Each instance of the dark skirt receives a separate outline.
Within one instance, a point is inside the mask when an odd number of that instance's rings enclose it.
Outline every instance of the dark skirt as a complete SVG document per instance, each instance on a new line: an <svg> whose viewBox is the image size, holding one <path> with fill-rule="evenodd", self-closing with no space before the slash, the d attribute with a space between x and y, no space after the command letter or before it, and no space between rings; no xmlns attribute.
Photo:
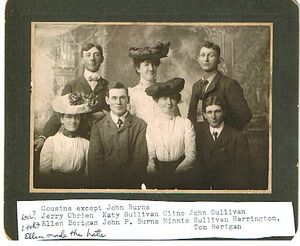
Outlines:
<svg viewBox="0 0 300 246"><path fill-rule="evenodd" d="M87 176L84 176L83 172L77 173L67 174L69 173L61 173L52 171L50 175L44 175L40 176L40 184L41 188L64 189L74 189L87 188L88 178Z"/></svg>
<svg viewBox="0 0 300 246"><path fill-rule="evenodd" d="M194 171L190 170L185 172L185 173L176 174L175 171L179 164L184 160L185 156L183 156L178 159L179 160L167 162L160 161L156 159L155 161L155 165L156 173L153 175L148 176L147 188L158 189L188 189L192 188L193 184L192 180L193 180L192 176L194 172Z"/></svg>

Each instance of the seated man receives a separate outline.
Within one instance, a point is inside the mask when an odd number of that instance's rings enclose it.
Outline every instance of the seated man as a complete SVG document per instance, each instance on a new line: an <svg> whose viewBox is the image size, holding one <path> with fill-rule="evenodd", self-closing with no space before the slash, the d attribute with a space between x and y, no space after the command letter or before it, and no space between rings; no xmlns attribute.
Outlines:
<svg viewBox="0 0 300 246"><path fill-rule="evenodd" d="M198 159L198 164L200 175L199 179L200 189L214 189L218 190L231 189L251 189L251 160L248 142L246 136L224 123L224 119L225 115L223 103L217 96L207 97L204 101L203 106L203 114L207 122L196 124L196 140Z"/></svg>
<svg viewBox="0 0 300 246"><path fill-rule="evenodd" d="M133 188L140 189L145 177L147 162L148 158L146 140L145 136L146 130L146 123L142 120L130 114L127 110L127 105L129 101L128 92L127 88L121 83L117 82L110 86L106 97L106 101L110 106L111 111L101 120L94 123L91 130L90 147L88 157L88 174L91 178L92 188Z"/></svg>

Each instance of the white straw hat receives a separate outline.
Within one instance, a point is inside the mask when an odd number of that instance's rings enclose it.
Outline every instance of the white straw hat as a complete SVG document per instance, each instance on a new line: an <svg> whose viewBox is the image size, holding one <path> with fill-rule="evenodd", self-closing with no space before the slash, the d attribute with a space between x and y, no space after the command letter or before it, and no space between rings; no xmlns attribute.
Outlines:
<svg viewBox="0 0 300 246"><path fill-rule="evenodd" d="M96 96L92 94L88 95L87 95L83 93L74 93L70 94L67 94L62 96L58 96L53 100L52 105L54 111L59 113L68 114L81 114L91 112L96 104L97 103Z"/></svg>

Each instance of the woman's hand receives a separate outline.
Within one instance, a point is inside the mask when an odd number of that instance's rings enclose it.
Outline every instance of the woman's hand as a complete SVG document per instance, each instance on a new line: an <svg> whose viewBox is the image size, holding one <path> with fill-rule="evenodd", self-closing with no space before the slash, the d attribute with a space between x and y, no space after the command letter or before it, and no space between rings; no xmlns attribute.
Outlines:
<svg viewBox="0 0 300 246"><path fill-rule="evenodd" d="M151 163L150 162L147 166L147 173L150 174L155 174L157 172L156 169L155 164Z"/></svg>
<svg viewBox="0 0 300 246"><path fill-rule="evenodd" d="M98 120L103 118L108 112L104 110L103 111L99 111L97 112L91 113L92 120Z"/></svg>
<svg viewBox="0 0 300 246"><path fill-rule="evenodd" d="M36 152L39 152L42 148L45 142L45 138L44 137L41 137L37 138L34 142L34 147Z"/></svg>
<svg viewBox="0 0 300 246"><path fill-rule="evenodd" d="M193 168L194 167L190 164L182 163L180 164L179 164L175 170L175 173L178 174L186 172Z"/></svg>

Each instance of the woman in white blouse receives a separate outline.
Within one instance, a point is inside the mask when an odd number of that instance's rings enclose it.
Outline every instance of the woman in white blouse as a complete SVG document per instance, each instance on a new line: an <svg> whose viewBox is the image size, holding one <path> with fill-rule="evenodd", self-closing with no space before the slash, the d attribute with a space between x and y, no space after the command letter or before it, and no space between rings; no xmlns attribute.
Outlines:
<svg viewBox="0 0 300 246"><path fill-rule="evenodd" d="M186 179L183 179L184 175L191 172L194 167L193 165L196 158L195 135L194 127L189 119L178 116L175 115L175 109L181 98L180 92L184 86L184 79L179 78L175 78L163 83L156 83L147 88L146 91L147 95L153 98L160 110L159 113L153 121L148 124L146 135L149 159L147 169L147 174L155 176L155 181L154 188L161 189L178 189L186 187Z"/></svg>
<svg viewBox="0 0 300 246"><path fill-rule="evenodd" d="M133 60L133 64L136 72L139 76L139 83L132 88L128 88L130 99L129 109L130 113L142 119L147 123L151 122L156 116L160 111L155 102L145 93L145 89L152 85L156 83L156 79L158 70L160 64L160 60L167 57L171 43L169 42L165 43L159 42L151 47L140 47L142 48L131 47L129 50L129 55ZM176 105L175 110L175 114L180 115L179 109Z"/></svg>
<svg viewBox="0 0 300 246"><path fill-rule="evenodd" d="M94 103L91 103L90 99L82 94L74 93L56 97L52 104L52 106L55 112L59 113L62 125L59 131L53 136L47 138L41 152L39 171L41 177L43 178L44 184L50 188L74 188L81 187L85 184L87 173L87 160L89 144L89 141L79 136L78 133L82 114L90 112Z"/></svg>

